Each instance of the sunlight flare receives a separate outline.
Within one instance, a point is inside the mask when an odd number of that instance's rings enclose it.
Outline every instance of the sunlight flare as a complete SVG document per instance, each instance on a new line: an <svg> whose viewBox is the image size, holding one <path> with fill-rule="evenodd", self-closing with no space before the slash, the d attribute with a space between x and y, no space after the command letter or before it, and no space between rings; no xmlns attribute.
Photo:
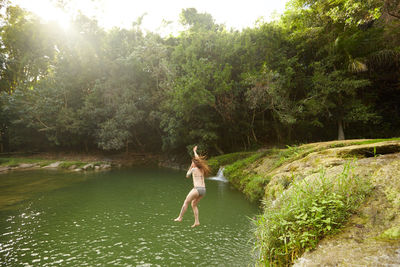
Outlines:
<svg viewBox="0 0 400 267"><path fill-rule="evenodd" d="M56 1L46 0L16 0L15 3L28 10L33 12L46 21L55 21L64 29L68 29L70 19L81 13L88 17L96 19L101 27L108 29L113 27L126 28L130 28L135 21L140 17L144 15L142 22L143 29L160 33L165 34L176 32L180 28L179 23L179 15L183 9L192 7L197 9L201 13L205 12L211 14L218 24L225 24L227 28L241 29L253 26L258 19L262 18L267 21L274 16L275 12L281 13L284 9L287 0L274 1L256 0L250 0L245 3L228 1L222 1L205 0L201 1L191 0L174 0L168 1L150 0L146 1L106 0L70 0L65 3L64 10L55 6Z"/></svg>
<svg viewBox="0 0 400 267"><path fill-rule="evenodd" d="M69 14L61 9L56 7L50 1L45 0L28 1L20 0L15 2L22 7L32 12L42 19L47 22L54 22L58 24L62 29L67 30L70 26L70 18Z"/></svg>

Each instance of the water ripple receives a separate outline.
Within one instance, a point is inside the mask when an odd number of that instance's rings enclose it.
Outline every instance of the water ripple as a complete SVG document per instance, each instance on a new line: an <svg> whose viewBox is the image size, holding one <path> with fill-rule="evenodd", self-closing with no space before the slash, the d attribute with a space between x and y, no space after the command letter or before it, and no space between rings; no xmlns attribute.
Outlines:
<svg viewBox="0 0 400 267"><path fill-rule="evenodd" d="M248 204L244 199L229 187L221 187L215 182L208 185L208 196L200 202L201 226L195 229L189 228L193 221L193 216L190 207L182 223L173 222L188 189L181 181L187 181L173 175L164 179L148 176L138 181L131 178L132 174L88 180L80 186L71 187L53 192L43 193L36 198L22 203L21 207L14 210L0 211L0 261L7 266L23 265L30 266L152 266L187 265L206 266L214 265L244 266L249 262L251 245L248 241L250 237L250 223L246 216L255 213L256 209ZM223 195L219 194L220 190L225 190Z"/></svg>

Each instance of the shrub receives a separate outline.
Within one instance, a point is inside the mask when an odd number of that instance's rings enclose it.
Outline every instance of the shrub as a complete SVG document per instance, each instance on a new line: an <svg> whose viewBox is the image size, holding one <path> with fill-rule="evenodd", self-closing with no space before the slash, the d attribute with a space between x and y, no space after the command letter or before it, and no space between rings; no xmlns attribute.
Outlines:
<svg viewBox="0 0 400 267"><path fill-rule="evenodd" d="M28 164L38 164L42 166L44 164L49 164L55 161L50 160L47 160L32 158L0 158L0 166L6 166L15 167L23 163Z"/></svg>
<svg viewBox="0 0 400 267"><path fill-rule="evenodd" d="M252 155L245 158L237 161L230 165L226 166L224 173L225 177L238 189L245 193L246 197L251 201L256 201L261 199L264 194L265 186L270 180L269 176L264 177L263 175L258 174L251 171L251 166L257 162L261 158L265 156L267 152L259 152L255 153L252 153Z"/></svg>
<svg viewBox="0 0 400 267"><path fill-rule="evenodd" d="M256 228L255 233L256 237L255 241L256 249L259 252L258 261L264 265L289 265L305 251L315 248L318 242L325 236L335 232L342 225L370 191L371 187L370 183L366 180L362 180L352 174L352 168L350 164L346 164L341 174L336 177L328 178L322 168L320 174L316 179L309 181L305 180L307 179L294 181L288 189L282 193L276 201L269 201L264 203L264 213L255 220Z"/></svg>
<svg viewBox="0 0 400 267"><path fill-rule="evenodd" d="M236 161L246 158L254 154L254 152L235 152L237 153L232 153L219 156L211 158L208 161L209 166L211 167L213 175L214 173L215 175L221 166L225 166L233 163Z"/></svg>
<svg viewBox="0 0 400 267"><path fill-rule="evenodd" d="M303 157L305 156L305 152L303 148L296 146L288 146L287 144L287 147L288 148L279 150L276 154L277 160L274 165L274 168L276 168L284 164L294 160L298 158Z"/></svg>
<svg viewBox="0 0 400 267"><path fill-rule="evenodd" d="M255 201L260 200L264 196L265 190L265 186L269 183L270 179L270 176L265 177L258 175L254 176L252 176L248 177L248 179L247 183L246 183L243 191L246 195L252 202Z"/></svg>
<svg viewBox="0 0 400 267"><path fill-rule="evenodd" d="M82 167L87 164L86 162L74 161L65 161L60 164L60 166L61 168L66 169L70 168L70 167L75 165L76 167L77 168Z"/></svg>
<svg viewBox="0 0 400 267"><path fill-rule="evenodd" d="M246 171L252 163L253 163L265 155L265 152L260 152L258 153L254 153L250 156L240 160L235 161L234 163L227 166L226 167L224 173L227 178L231 182L235 185L240 185L240 182L247 177L248 173Z"/></svg>

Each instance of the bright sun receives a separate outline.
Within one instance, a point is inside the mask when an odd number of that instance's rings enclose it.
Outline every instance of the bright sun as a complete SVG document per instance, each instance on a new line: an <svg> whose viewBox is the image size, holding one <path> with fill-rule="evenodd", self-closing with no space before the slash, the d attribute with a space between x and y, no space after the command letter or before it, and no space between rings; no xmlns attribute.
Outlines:
<svg viewBox="0 0 400 267"><path fill-rule="evenodd" d="M211 14L217 23L224 23L228 28L231 27L238 29L254 25L255 21L260 17L269 18L274 11L283 12L285 4L288 0L246 0L245 4L241 1L221 0L171 0L167 1L159 0L145 0L145 1L133 0L67 0L66 11L55 6L56 0L13 0L13 3L18 5L36 14L44 20L48 22L57 22L63 29L68 29L71 17L75 17L80 12L85 15L98 21L99 26L109 29L115 27L129 28L136 19L146 13L142 25L144 29L161 33L175 32L179 27L179 15L183 8L195 7L199 12L206 12ZM173 22L165 28L161 27L163 20Z"/></svg>
<svg viewBox="0 0 400 267"><path fill-rule="evenodd" d="M69 28L70 24L70 16L65 12L61 9L54 6L48 1L44 0L38 0L34 1L15 1L17 5L18 4L23 4L22 6L27 9L34 13L38 16L44 20L48 22L56 22L59 26L65 30Z"/></svg>

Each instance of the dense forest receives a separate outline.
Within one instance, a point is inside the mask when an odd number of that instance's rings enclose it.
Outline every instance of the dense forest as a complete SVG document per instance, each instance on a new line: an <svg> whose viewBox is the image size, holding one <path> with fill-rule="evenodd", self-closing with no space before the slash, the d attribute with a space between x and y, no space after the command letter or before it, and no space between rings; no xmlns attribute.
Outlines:
<svg viewBox="0 0 400 267"><path fill-rule="evenodd" d="M165 37L143 30L140 17L129 29L114 28L110 30L102 29L95 20L81 14L74 18L70 29L64 30L53 23L46 23L31 13L6 1L0 1L0 146L1 152L12 151L164 151L172 153L186 152L188 147L198 144L211 155L266 146L350 138L368 138L400 136L400 0L290 0L283 15L271 22L258 21L254 27L238 30L227 29L225 25L217 24L209 13L201 13L192 8L181 10L180 21L185 29L178 34Z"/></svg>

